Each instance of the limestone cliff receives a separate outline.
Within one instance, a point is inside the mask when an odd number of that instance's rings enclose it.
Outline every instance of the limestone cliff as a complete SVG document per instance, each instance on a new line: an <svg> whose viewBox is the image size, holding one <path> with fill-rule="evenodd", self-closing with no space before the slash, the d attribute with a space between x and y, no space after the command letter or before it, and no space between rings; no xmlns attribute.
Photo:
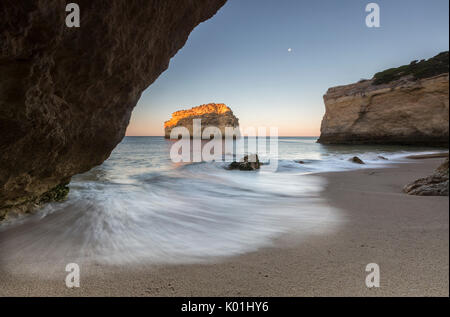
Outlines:
<svg viewBox="0 0 450 317"><path fill-rule="evenodd" d="M170 58L183 46L193 28L203 21L213 16L226 0L187 0L171 1L149 0L77 0L81 13L81 28L68 28L65 23L66 14L65 7L69 1L59 0L0 1L0 218L9 210L17 208L26 210L38 202L43 194L68 182L72 175L86 171L104 161L123 137L132 111L142 92L168 67Z"/></svg>
<svg viewBox="0 0 450 317"><path fill-rule="evenodd" d="M191 138L193 135L193 119L201 119L201 132L207 127L215 127L219 128L223 137L225 137L225 128L230 127L235 128L239 126L238 120L234 115L231 109L224 104L218 104L212 103L195 107L188 110L183 110L172 113L172 118L164 124L166 138L170 138L170 135L173 128L178 127L186 127L189 131Z"/></svg>
<svg viewBox="0 0 450 317"><path fill-rule="evenodd" d="M326 112L322 121L320 143L329 144L396 144L415 145L448 146L449 139L449 89L448 52L439 55L432 59L418 63L415 61L408 65L376 74L372 80L364 80L354 84L330 88L324 97Z"/></svg>

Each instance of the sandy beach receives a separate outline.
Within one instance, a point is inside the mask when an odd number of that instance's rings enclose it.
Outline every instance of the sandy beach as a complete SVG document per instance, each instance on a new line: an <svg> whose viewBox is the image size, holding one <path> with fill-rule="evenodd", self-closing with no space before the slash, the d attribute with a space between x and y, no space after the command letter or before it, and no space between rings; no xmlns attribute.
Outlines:
<svg viewBox="0 0 450 317"><path fill-rule="evenodd" d="M323 194L330 205L341 210L344 221L337 229L329 233L315 235L297 242L294 234L279 238L273 247L207 264L122 267L102 266L82 267L81 288L67 289L64 283L65 273L63 269L59 278L50 280L37 275L12 275L7 272L0 272L0 296L449 296L449 197L426 197L408 196L402 192L402 187L415 179L429 175L442 162L442 158L415 159L408 164L397 164L390 168L328 173L316 176L326 179L328 184ZM379 289L365 287L365 268L368 263L377 263L380 267L381 284Z"/></svg>

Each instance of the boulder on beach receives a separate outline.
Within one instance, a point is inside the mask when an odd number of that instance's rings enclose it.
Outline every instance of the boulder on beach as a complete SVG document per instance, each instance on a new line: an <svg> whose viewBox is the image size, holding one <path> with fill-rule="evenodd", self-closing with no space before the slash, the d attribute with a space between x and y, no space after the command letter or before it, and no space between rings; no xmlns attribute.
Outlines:
<svg viewBox="0 0 450 317"><path fill-rule="evenodd" d="M350 161L357 164L365 164L364 161L363 161L358 157L356 156L352 158L351 157Z"/></svg>
<svg viewBox="0 0 450 317"><path fill-rule="evenodd" d="M404 192L410 195L427 196L449 196L449 158L444 163L437 168L433 174L425 178L421 178L405 186L403 189Z"/></svg>
<svg viewBox="0 0 450 317"><path fill-rule="evenodd" d="M258 170L262 164L260 163L259 158L257 154L250 154L252 155L247 155L242 158L239 162L233 162L227 167L231 170L235 170L237 169L243 171L247 171Z"/></svg>

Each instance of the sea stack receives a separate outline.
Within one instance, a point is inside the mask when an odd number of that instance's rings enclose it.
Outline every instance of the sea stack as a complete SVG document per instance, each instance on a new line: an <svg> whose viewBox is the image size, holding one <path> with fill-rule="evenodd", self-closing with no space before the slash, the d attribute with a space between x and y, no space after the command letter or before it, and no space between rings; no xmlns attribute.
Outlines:
<svg viewBox="0 0 450 317"><path fill-rule="evenodd" d="M405 186L403 190L406 193L410 195L427 196L449 196L449 159L447 158L444 163L443 163L436 169L432 175L424 178L421 178Z"/></svg>
<svg viewBox="0 0 450 317"><path fill-rule="evenodd" d="M164 123L165 133L165 137L169 139L171 138L171 132L174 127L184 127L188 129L191 137L194 137L193 128L193 119L201 119L201 132L208 127L215 127L219 128L223 137L225 137L225 128L229 127L232 128L238 128L239 124L239 121L230 108L224 104L219 104L211 103L202 105L186 110L177 111L172 114L172 118Z"/></svg>
<svg viewBox="0 0 450 317"><path fill-rule="evenodd" d="M324 97L326 111L322 123L319 143L328 144L390 144L409 145L448 146L449 134L449 52L444 52L430 59L418 62L414 61L407 65L377 73L371 80L363 80L354 84L330 88Z"/></svg>

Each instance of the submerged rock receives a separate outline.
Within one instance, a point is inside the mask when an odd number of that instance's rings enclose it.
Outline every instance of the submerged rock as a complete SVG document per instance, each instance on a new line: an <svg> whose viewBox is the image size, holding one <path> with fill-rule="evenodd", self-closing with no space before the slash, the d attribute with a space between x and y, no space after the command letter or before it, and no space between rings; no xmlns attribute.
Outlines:
<svg viewBox="0 0 450 317"><path fill-rule="evenodd" d="M380 155L381 156L378 156L379 159L384 160L389 160L385 157Z"/></svg>
<svg viewBox="0 0 450 317"><path fill-rule="evenodd" d="M432 175L424 178L419 179L405 186L403 189L404 192L410 195L427 196L449 196L449 159L447 159L442 165L438 167Z"/></svg>
<svg viewBox="0 0 450 317"><path fill-rule="evenodd" d="M160 74L168 68L169 61L185 43L194 27L213 16L226 0L165 1L153 0L140 0L132 1L116 0L102 1L82 0L76 1L81 10L81 27L69 29L65 24L67 0L42 0L37 1L0 1L0 209L4 215L6 207L31 206L30 201L39 197L75 174L82 173L103 162L124 136L132 111L144 90L157 79Z"/></svg>
<svg viewBox="0 0 450 317"><path fill-rule="evenodd" d="M351 157L350 161L357 164L365 164L364 161L359 158L359 157L356 156L352 158Z"/></svg>
<svg viewBox="0 0 450 317"><path fill-rule="evenodd" d="M238 162L233 162L229 165L228 169L233 170L238 169L242 171L247 171L258 170L262 164L260 163L258 155L254 154L250 154L252 155L247 155L242 159Z"/></svg>

